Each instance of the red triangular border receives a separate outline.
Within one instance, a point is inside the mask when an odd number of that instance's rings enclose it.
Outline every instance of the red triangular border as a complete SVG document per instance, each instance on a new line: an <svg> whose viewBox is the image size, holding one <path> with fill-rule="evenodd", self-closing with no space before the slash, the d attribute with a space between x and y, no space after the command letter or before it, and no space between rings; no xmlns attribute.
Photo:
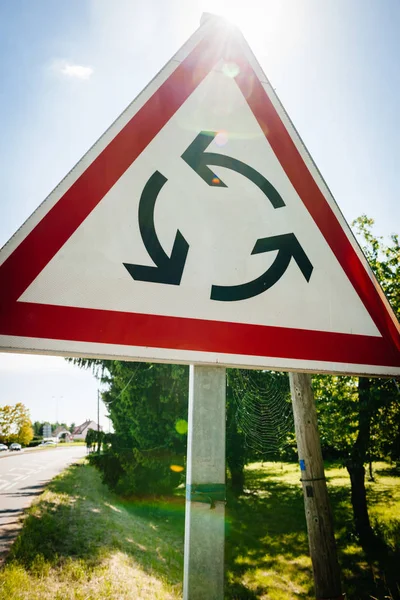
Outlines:
<svg viewBox="0 0 400 600"><path fill-rule="evenodd" d="M4 262L0 267L1 310L0 317L0 331L3 335L183 350L365 365L400 367L400 339L398 327L386 304L378 284L372 279L307 167L280 117L234 36L223 39L220 34L204 37L146 103L131 119ZM381 337L222 322L20 302L18 299L105 195L185 101L220 59L236 63L240 70L235 80L288 177L335 255L380 332Z"/></svg>

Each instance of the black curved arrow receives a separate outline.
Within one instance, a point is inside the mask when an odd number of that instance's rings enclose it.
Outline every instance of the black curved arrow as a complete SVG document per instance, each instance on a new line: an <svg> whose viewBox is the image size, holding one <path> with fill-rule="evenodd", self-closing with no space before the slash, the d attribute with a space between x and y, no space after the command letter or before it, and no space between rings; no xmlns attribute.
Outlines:
<svg viewBox="0 0 400 600"><path fill-rule="evenodd" d="M126 268L132 277L136 280L175 285L180 285L181 280L188 252L189 245L178 229L177 231L170 258L165 252L160 243L155 230L154 217L155 204L159 193L167 180L159 171L155 171L146 184L140 197L138 218L140 231L143 242L151 258L154 262L156 266L146 266L123 263Z"/></svg>
<svg viewBox="0 0 400 600"><path fill-rule="evenodd" d="M208 166L209 165L225 167L235 171L246 177L259 187L260 189L270 201L274 208L284 207L285 203L275 187L261 174L251 167L237 159L224 155L205 151L217 134L217 132L208 132L202 131L188 147L182 155L182 159L210 186L227 187L214 173Z"/></svg>
<svg viewBox="0 0 400 600"><path fill-rule="evenodd" d="M313 270L313 266L309 260L302 247L293 233L289 233L281 235L265 238L258 239L253 249L252 254L257 254L271 251L278 250L278 254L272 265L264 274L250 282L244 284L233 286L219 286L213 285L211 291L211 299L219 301L234 301L243 300L258 295L262 293L271 287L282 277L289 265L292 258L296 261L305 279L309 281Z"/></svg>

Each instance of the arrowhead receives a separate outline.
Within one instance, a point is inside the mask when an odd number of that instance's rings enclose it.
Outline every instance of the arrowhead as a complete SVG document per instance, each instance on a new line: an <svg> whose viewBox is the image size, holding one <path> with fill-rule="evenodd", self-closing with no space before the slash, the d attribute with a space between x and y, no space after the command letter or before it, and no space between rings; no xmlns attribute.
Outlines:
<svg viewBox="0 0 400 600"><path fill-rule="evenodd" d="M277 250L285 253L291 256L296 262L306 280L309 281L313 270L313 266L296 237L293 233L289 233L271 237L258 239L253 249L252 254L257 254Z"/></svg>
<svg viewBox="0 0 400 600"><path fill-rule="evenodd" d="M175 239L172 251L170 257L163 258L156 266L132 265L134 264L123 263L134 280L175 285L180 285L181 280L189 248L189 245L178 229Z"/></svg>
<svg viewBox="0 0 400 600"><path fill-rule="evenodd" d="M306 280L309 281L313 268L313 266L293 233L258 239L251 254L255 254L277 250L279 251L273 263L262 275L251 281L240 285L232 286L219 286L213 285L211 291L211 299L219 301L235 301L248 299L265 292L278 282L285 272L289 265L291 258L295 259Z"/></svg>
<svg viewBox="0 0 400 600"><path fill-rule="evenodd" d="M209 186L224 187L228 187L220 179L207 165L207 157L204 153L217 134L217 132L201 132L188 147L182 155L181 157Z"/></svg>
<svg viewBox="0 0 400 600"><path fill-rule="evenodd" d="M223 154L208 152L204 152L215 137L218 132L208 132L202 131L193 141L182 155L182 159L210 186L227 187L225 183L210 169L208 165L212 165L230 169L242 175L254 183L265 195L275 209L284 207L285 203L277 190L263 175L250 166L235 158Z"/></svg>

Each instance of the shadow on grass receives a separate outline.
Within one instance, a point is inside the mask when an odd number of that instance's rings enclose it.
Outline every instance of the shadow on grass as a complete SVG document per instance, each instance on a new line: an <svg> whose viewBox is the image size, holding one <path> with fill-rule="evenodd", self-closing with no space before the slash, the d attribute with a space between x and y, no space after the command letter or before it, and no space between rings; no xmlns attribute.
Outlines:
<svg viewBox="0 0 400 600"><path fill-rule="evenodd" d="M45 495L39 504L31 508L20 536L14 544L8 560L22 565L28 570L40 574L40 565L62 566L66 561L77 559L89 572L108 558L114 551L120 551L151 575L160 576L173 585L180 586L183 573L184 498L120 500L101 484L99 473L92 467L83 465L71 468L50 483L47 489L54 494ZM279 476L278 470L266 468L247 471L246 478L247 493L238 498L228 498L226 527L226 598L254 600L258 598L313 598L313 583L308 548L301 484L285 483ZM399 598L395 582L400 561L396 562L396 555L390 551L372 555L361 548L353 532L349 487L331 486L329 491L335 517L340 560L348 600ZM379 492L372 500L386 501L387 497Z"/></svg>
<svg viewBox="0 0 400 600"><path fill-rule="evenodd" d="M381 468L375 469L375 473L379 476L381 476L400 477L400 466L398 466L394 465L386 468Z"/></svg>
<svg viewBox="0 0 400 600"><path fill-rule="evenodd" d="M257 598L270 592L280 598L284 596L284 587L293 594L289 597L313 598L313 587L311 565L307 558L309 554L301 486L280 482L277 470L268 471L268 466L262 469L249 471L246 481L251 492L230 503L227 542L227 559L228 576L231 582L232 598ZM335 520L335 530L344 585L348 599L358 600L362 598L389 599L400 598L399 579L400 554L384 543L384 524L377 528L374 547L361 547L354 532L352 511L350 503L350 487L333 485L328 488ZM371 503L388 502L391 498L390 490L373 490L369 491ZM249 580L251 570L258 571L251 584L252 592L242 586L243 579ZM392 536L399 530L400 524L388 524ZM273 571L281 575L281 579L267 576Z"/></svg>
<svg viewBox="0 0 400 600"><path fill-rule="evenodd" d="M311 565L297 560L299 556L307 555L308 546L302 498L301 493L293 486L280 485L273 481L265 481L265 471L263 471L263 481L257 484L257 473L253 472L246 483L251 487L258 485L258 490L244 495L237 499L231 498L228 504L226 548L227 590L229 598L255 599L275 591L290 589L298 598L309 598L312 590Z"/></svg>

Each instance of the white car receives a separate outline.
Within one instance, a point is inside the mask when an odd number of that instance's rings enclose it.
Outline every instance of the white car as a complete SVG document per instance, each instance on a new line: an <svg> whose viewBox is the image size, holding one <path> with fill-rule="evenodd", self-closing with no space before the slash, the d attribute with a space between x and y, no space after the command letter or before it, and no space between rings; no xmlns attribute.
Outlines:
<svg viewBox="0 0 400 600"><path fill-rule="evenodd" d="M10 451L21 451L22 449L22 448L21 444L17 443L12 443L9 448Z"/></svg>
<svg viewBox="0 0 400 600"><path fill-rule="evenodd" d="M0 444L0 452L4 451L8 451L8 447L4 444Z"/></svg>
<svg viewBox="0 0 400 600"><path fill-rule="evenodd" d="M56 442L52 441L44 441L39 444L39 446L57 446Z"/></svg>

